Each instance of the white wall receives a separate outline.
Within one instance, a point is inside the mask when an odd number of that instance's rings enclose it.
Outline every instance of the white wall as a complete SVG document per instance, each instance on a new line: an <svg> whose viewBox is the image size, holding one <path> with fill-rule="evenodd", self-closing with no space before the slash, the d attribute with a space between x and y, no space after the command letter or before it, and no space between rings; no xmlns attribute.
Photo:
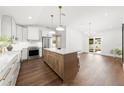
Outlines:
<svg viewBox="0 0 124 93"><path fill-rule="evenodd" d="M83 52L89 52L89 43L88 39L89 41L88 35L87 35L83 33L82 32L83 36L83 42L82 40L83 44Z"/></svg>
<svg viewBox="0 0 124 93"><path fill-rule="evenodd" d="M103 49L102 54L107 55L111 55L110 51L114 48L118 48L122 49L122 28L120 27L121 28L113 29L109 30L101 34L102 40L102 51Z"/></svg>
<svg viewBox="0 0 124 93"><path fill-rule="evenodd" d="M71 49L78 50L79 51L83 51L84 50L83 47L83 36L81 32L73 28L73 26L68 26L66 29L66 48Z"/></svg>
<svg viewBox="0 0 124 93"><path fill-rule="evenodd" d="M109 52L114 48L118 48L122 49L122 29L120 26L119 28L115 28L106 30L107 31L103 31L100 33L96 33L95 37L101 37L102 39L102 50L101 54L103 55L107 55L111 56L113 55ZM88 46L89 48L88 43L88 36L85 35L84 46L84 52L88 52Z"/></svg>

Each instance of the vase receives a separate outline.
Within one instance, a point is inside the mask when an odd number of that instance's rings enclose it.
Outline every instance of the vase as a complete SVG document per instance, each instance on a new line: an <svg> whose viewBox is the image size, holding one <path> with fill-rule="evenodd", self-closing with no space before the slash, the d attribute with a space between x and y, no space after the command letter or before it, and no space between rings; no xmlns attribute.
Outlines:
<svg viewBox="0 0 124 93"><path fill-rule="evenodd" d="M7 46L7 50L10 51L13 49L12 45L11 44Z"/></svg>

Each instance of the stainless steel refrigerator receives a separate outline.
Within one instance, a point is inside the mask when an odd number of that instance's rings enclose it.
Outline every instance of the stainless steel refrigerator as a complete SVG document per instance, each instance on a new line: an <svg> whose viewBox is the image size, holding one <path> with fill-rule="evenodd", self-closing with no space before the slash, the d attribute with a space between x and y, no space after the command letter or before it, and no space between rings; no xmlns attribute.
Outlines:
<svg viewBox="0 0 124 93"><path fill-rule="evenodd" d="M52 38L47 36L43 36L42 39L42 56L43 54L43 49L46 48L51 48L52 46L52 40L51 42Z"/></svg>

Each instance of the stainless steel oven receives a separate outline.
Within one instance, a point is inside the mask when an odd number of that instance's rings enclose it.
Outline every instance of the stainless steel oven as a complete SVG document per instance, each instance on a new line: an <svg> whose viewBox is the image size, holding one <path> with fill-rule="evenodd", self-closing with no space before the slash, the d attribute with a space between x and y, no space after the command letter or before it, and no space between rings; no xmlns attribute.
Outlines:
<svg viewBox="0 0 124 93"><path fill-rule="evenodd" d="M28 59L39 58L40 57L39 54L39 48L37 47L29 47L28 50Z"/></svg>

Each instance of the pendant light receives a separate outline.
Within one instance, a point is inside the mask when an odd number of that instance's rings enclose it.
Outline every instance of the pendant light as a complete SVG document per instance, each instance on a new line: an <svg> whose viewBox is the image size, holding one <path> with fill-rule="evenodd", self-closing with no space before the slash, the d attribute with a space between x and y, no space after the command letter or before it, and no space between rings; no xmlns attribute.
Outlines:
<svg viewBox="0 0 124 93"><path fill-rule="evenodd" d="M54 15L50 15L51 19L51 28L53 25L53 19ZM55 34L55 31L50 31L49 34Z"/></svg>
<svg viewBox="0 0 124 93"><path fill-rule="evenodd" d="M62 24L61 23L61 15L62 13L61 12L62 6L60 6L58 7L60 11L59 20L59 26L55 29L58 31L64 31L65 30Z"/></svg>

